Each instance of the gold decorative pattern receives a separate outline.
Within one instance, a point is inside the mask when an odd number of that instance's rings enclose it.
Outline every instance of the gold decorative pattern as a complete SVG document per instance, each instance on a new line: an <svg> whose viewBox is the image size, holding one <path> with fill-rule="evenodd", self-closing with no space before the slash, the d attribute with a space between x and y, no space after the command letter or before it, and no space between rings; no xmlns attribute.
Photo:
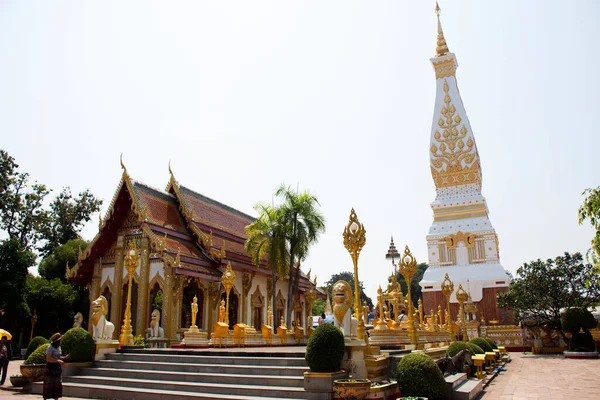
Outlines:
<svg viewBox="0 0 600 400"><path fill-rule="evenodd" d="M451 102L448 83L444 79L444 105L441 110L442 117L438 120L438 125L442 130L442 134L437 129L433 136L439 145L431 144L432 163L431 170L436 188L481 182L481 173L478 153L473 138L467 136L468 132L465 124L461 125L462 119L456 112L456 108Z"/></svg>
<svg viewBox="0 0 600 400"><path fill-rule="evenodd" d="M454 58L449 59L441 61L433 61L434 70L435 68L436 79L444 78L452 76L455 76L457 66Z"/></svg>
<svg viewBox="0 0 600 400"><path fill-rule="evenodd" d="M463 241L467 248L473 248L475 245L475 235L470 233L463 233L461 230L454 235L450 235L444 238L448 249L456 249L458 242Z"/></svg>

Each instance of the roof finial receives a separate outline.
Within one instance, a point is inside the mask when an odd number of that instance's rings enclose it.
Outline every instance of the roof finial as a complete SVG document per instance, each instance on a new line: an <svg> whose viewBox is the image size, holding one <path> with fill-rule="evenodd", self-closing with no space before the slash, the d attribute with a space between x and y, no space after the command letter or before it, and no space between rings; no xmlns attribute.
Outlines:
<svg viewBox="0 0 600 400"><path fill-rule="evenodd" d="M441 11L438 3L436 0L436 6L435 10L438 20L438 33L437 40L436 55L439 56L443 56L447 54L448 54L449 50L445 40L440 20L440 15Z"/></svg>
<svg viewBox="0 0 600 400"><path fill-rule="evenodd" d="M173 177L173 172L171 168L171 160L169 160L168 167L170 175L172 175Z"/></svg>
<svg viewBox="0 0 600 400"><path fill-rule="evenodd" d="M120 163L122 170L123 168L124 174L127 174L127 170L123 162L123 153L121 153L120 158Z"/></svg>

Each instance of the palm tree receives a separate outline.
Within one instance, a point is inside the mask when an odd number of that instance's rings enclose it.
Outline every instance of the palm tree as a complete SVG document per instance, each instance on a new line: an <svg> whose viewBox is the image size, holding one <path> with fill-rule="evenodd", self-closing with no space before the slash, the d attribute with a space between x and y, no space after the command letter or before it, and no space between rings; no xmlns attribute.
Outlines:
<svg viewBox="0 0 600 400"><path fill-rule="evenodd" d="M254 208L259 214L259 218L245 228L248 237L245 243L245 249L248 254L251 254L253 262L258 268L263 260L273 274L272 283L272 311L276 316L276 283L278 278L282 278L287 273L288 261L288 255L286 239L280 217L281 211L273 207L259 202ZM273 326L278 326L279 321L273 321Z"/></svg>
<svg viewBox="0 0 600 400"><path fill-rule="evenodd" d="M288 297L286 315L286 320L289 324L291 316L294 296L298 292L299 272L300 270L299 263L305 259L308 254L310 246L317 242L319 235L325 231L325 221L324 217L317 208L319 204L318 199L307 191L299 193L293 190L288 186L280 185L276 192L276 196L281 197L284 202L277 207L277 217L280 226L283 230L289 253L288 261L289 265Z"/></svg>

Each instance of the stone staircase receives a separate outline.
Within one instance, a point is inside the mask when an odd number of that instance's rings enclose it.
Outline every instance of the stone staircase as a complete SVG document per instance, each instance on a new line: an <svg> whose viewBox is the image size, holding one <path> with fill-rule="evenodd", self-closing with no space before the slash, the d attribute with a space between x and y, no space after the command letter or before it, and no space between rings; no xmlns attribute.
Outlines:
<svg viewBox="0 0 600 400"><path fill-rule="evenodd" d="M104 360L95 362L93 368L84 368L78 376L63 377L63 395L73 397L112 399L133 399L156 400L185 399L310 399L311 394L303 389L303 373L309 370L305 363L304 352L201 351L181 350L148 350L144 349L107 354ZM42 386L34 383L32 392L41 394Z"/></svg>

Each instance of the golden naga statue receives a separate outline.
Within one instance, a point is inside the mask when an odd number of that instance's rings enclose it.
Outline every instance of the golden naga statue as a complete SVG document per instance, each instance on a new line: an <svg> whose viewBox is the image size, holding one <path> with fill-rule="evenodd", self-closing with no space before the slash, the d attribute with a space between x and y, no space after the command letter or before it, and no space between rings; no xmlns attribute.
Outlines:
<svg viewBox="0 0 600 400"><path fill-rule="evenodd" d="M104 296L100 295L92 304L92 335L95 340L112 340L113 333L115 328L113 323L109 322L106 318L108 311L108 301Z"/></svg>
<svg viewBox="0 0 600 400"><path fill-rule="evenodd" d="M356 336L357 324L356 318L352 318L350 310L352 306L352 293L350 285L346 281L340 280L335 283L332 290L334 305L333 309L334 319L334 325L343 331L345 336Z"/></svg>
<svg viewBox="0 0 600 400"><path fill-rule="evenodd" d="M74 328L82 328L83 318L81 312L77 312L74 317L73 329Z"/></svg>
<svg viewBox="0 0 600 400"><path fill-rule="evenodd" d="M192 327L197 327L196 322L196 321L198 310L197 298L195 294L193 301L191 305L191 311L192 323Z"/></svg>
<svg viewBox="0 0 600 400"><path fill-rule="evenodd" d="M151 315L151 325L150 329L151 329L150 337L155 338L164 338L164 330L160 325L160 312L158 309L154 309Z"/></svg>
<svg viewBox="0 0 600 400"><path fill-rule="evenodd" d="M225 301L223 300L221 300L219 311L219 321L220 323L224 323L225 321Z"/></svg>

